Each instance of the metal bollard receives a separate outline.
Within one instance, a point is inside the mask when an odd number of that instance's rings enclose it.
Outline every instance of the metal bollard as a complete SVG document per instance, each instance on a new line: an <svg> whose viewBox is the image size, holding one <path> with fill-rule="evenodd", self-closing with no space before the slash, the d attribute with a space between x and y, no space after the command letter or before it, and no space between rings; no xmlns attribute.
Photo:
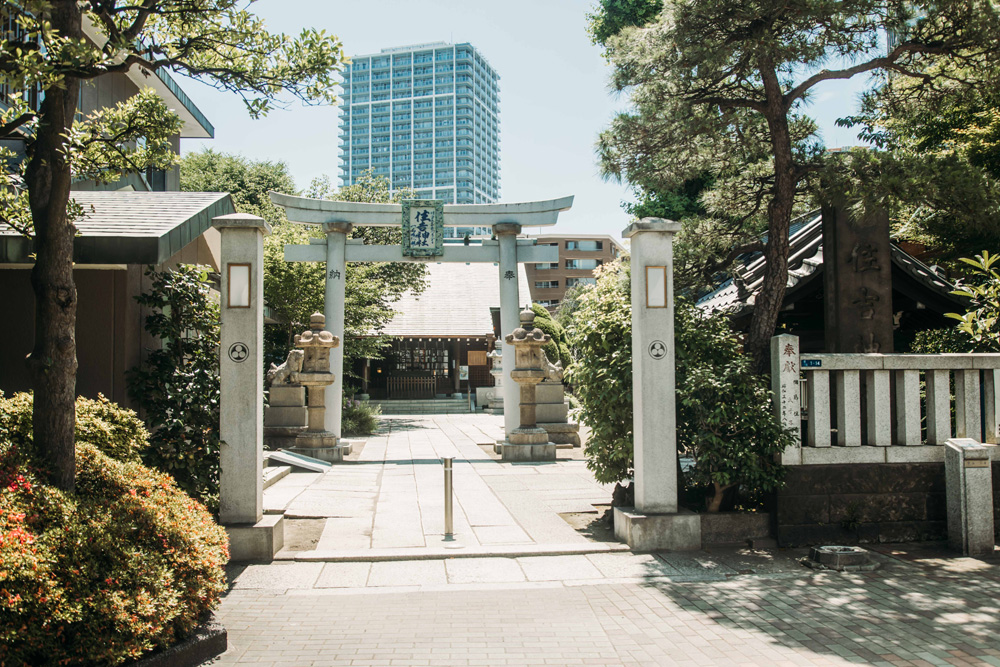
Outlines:
<svg viewBox="0 0 1000 667"><path fill-rule="evenodd" d="M445 540L450 542L453 538L453 458L443 458L444 470L444 502Z"/></svg>

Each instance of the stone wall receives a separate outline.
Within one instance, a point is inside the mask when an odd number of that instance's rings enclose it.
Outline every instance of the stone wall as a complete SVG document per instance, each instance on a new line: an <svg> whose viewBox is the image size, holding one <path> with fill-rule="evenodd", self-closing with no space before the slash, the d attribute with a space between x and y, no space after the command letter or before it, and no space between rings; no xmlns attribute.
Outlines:
<svg viewBox="0 0 1000 667"><path fill-rule="evenodd" d="M812 544L845 544L942 540L947 538L944 464L940 463L788 466L785 487L777 493L776 506L777 539L780 546L798 546ZM993 482L995 515L1000 536L1000 463L993 463Z"/></svg>

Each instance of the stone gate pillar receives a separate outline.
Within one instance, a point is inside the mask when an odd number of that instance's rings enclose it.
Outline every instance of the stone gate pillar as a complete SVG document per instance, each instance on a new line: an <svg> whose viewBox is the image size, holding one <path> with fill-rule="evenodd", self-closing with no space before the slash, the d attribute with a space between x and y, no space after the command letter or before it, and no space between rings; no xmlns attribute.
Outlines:
<svg viewBox="0 0 1000 667"><path fill-rule="evenodd" d="M220 519L229 534L231 560L270 560L283 543L282 515L263 515L263 237L271 232L270 225L260 217L239 213L213 218L213 226L220 230L222 273L220 313L220 436L221 440Z"/></svg>
<svg viewBox="0 0 1000 667"><path fill-rule="evenodd" d="M326 234L327 246L326 278L324 311L325 319L325 329L340 341L344 341L345 293L346 267L346 251L347 235L354 229L351 223L336 222L322 224ZM338 439L342 436L341 425L343 400L344 352L344 344L330 350L330 370L335 376L334 383L326 389L325 402L326 409L325 430L334 434Z"/></svg>
<svg viewBox="0 0 1000 667"><path fill-rule="evenodd" d="M698 549L701 545L700 517L690 512L679 512L678 497L675 390L674 310L672 272L672 237L681 227L679 223L656 218L646 218L624 229L623 237L631 239L631 274L634 464L635 508L615 508L614 522L616 535L636 550L677 549Z"/></svg>
<svg viewBox="0 0 1000 667"><path fill-rule="evenodd" d="M499 273L501 314L500 318L501 338L519 327L519 307L517 245L517 236L521 231L521 225L516 223L500 223L492 226L499 245ZM520 389L511 377L511 372L515 366L515 352L513 346L507 345L502 348L502 380L505 434L507 441L519 424Z"/></svg>

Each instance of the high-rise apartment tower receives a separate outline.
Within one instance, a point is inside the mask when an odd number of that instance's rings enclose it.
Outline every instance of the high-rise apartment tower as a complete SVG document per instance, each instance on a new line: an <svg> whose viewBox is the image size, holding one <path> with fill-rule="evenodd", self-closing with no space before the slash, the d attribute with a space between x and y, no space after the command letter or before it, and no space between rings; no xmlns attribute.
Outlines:
<svg viewBox="0 0 1000 667"><path fill-rule="evenodd" d="M447 203L490 203L499 199L499 76L482 55L468 43L450 44L441 42L383 49L379 54L354 56L344 75L340 130L342 157L340 177L342 185L352 184L367 168L389 178L393 190L410 186L420 198L442 199Z"/></svg>

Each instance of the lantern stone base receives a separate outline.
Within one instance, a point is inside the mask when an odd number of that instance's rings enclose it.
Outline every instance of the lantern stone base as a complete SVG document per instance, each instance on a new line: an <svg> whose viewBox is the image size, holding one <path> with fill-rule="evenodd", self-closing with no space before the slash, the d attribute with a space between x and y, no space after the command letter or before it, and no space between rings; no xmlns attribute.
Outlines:
<svg viewBox="0 0 1000 667"><path fill-rule="evenodd" d="M542 428L547 432L549 440L558 445L567 445L571 447L581 447L581 440L579 434L579 423L539 423L538 426Z"/></svg>
<svg viewBox="0 0 1000 667"><path fill-rule="evenodd" d="M517 428L512 431L509 440L495 445L494 451L501 455L501 461L556 461L556 444L549 441L548 433L542 428L535 428Z"/></svg>
<svg viewBox="0 0 1000 667"><path fill-rule="evenodd" d="M266 514L255 524L232 524L224 526L228 536L230 545L230 562L271 562L275 554L284 546L283 514Z"/></svg>
<svg viewBox="0 0 1000 667"><path fill-rule="evenodd" d="M663 550L683 551L688 550L698 550L702 548L701 531L701 516L689 510L682 509L679 513L647 514L630 507L614 507L614 529L616 538L628 544L633 551L644 552Z"/></svg>
<svg viewBox="0 0 1000 667"><path fill-rule="evenodd" d="M294 447L287 447L289 451L332 463L342 462L345 456L352 452L352 443L340 440L331 432L304 432L297 435Z"/></svg>

